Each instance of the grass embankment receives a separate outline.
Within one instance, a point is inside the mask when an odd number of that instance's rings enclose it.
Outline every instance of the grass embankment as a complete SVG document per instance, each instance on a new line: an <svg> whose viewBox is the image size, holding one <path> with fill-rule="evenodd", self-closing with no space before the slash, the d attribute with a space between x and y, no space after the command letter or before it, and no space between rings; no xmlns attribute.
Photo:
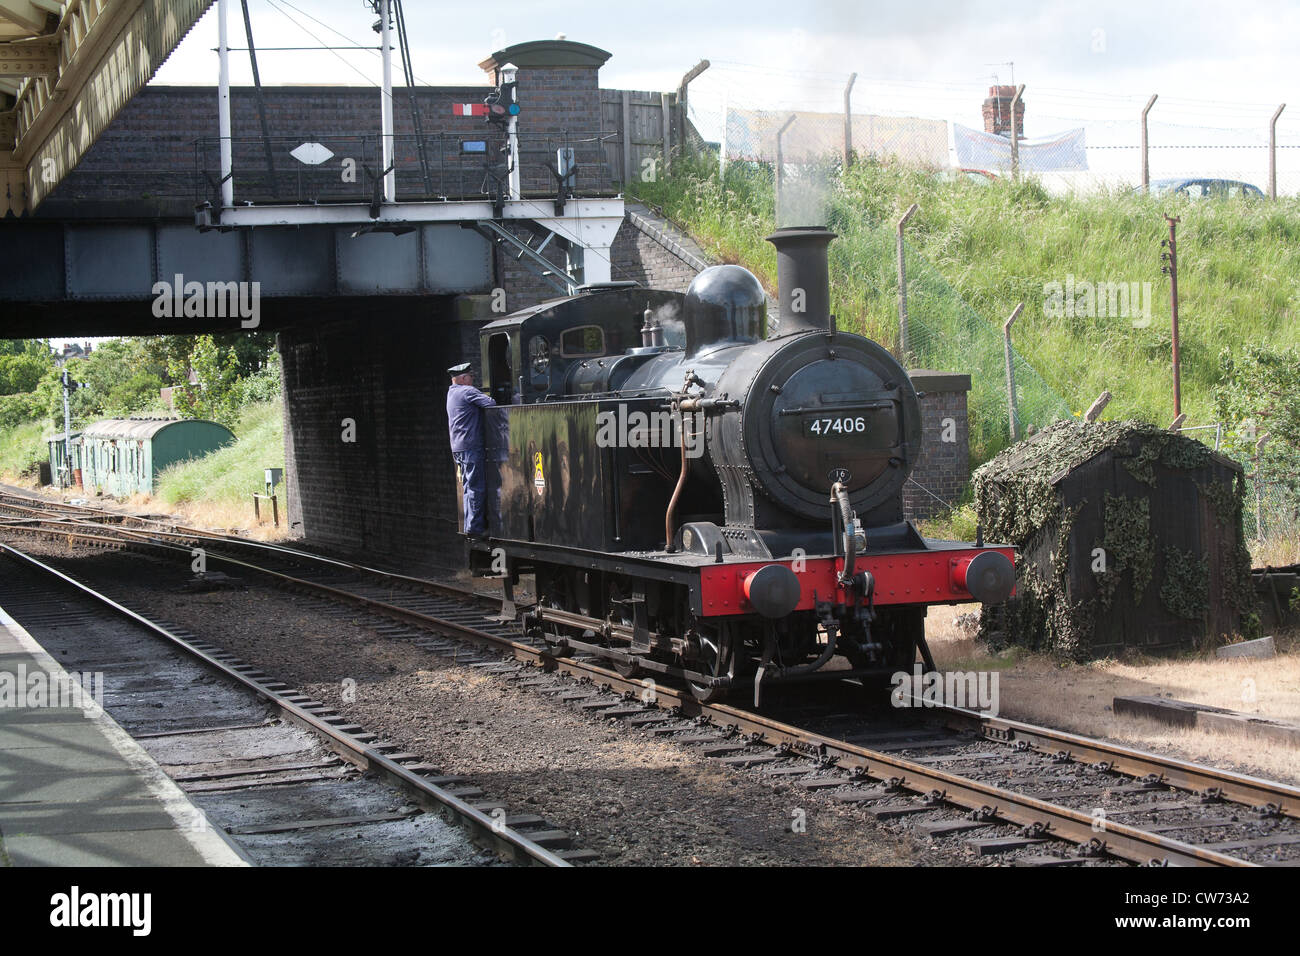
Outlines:
<svg viewBox="0 0 1300 956"><path fill-rule="evenodd" d="M238 437L235 443L205 456L172 466L162 471L152 499L141 499L140 503L160 506L199 527L255 530L252 493L264 491L264 469L284 466L282 406L278 400L246 406L234 430ZM281 526L277 535L269 523L258 530L261 536L281 536L286 533L285 485L278 486Z"/></svg>
<svg viewBox="0 0 1300 956"><path fill-rule="evenodd" d="M252 492L264 490L264 469L284 466L282 405L278 400L246 406L234 428L236 442L211 454L171 466L160 475L154 495L134 495L124 503L132 510L168 511L185 523L207 528L248 530L265 539L287 535L285 485L278 486L281 525L278 531L269 524L269 511L264 512L268 523L259 527L254 519ZM0 432L0 481L36 488L32 463L49 455L43 437L51 432L49 424L34 421ZM69 489L60 494L63 499L89 497L82 489Z"/></svg>
<svg viewBox="0 0 1300 956"><path fill-rule="evenodd" d="M1221 375L1220 351L1256 341L1279 346L1300 343L1300 200L1194 202L1118 193L1051 197L1035 182L941 182L924 171L859 162L844 176L828 171L824 220L841 238L831 245L832 306L842 328L859 331L897 351L898 327L894 224L913 201L920 208L907 227L912 366L972 373L971 446L973 465L987 460L1008 444L1000 325L1020 301L1025 309L1013 328L1014 348L1028 363L1017 370L1022 425L1044 425L1056 414L1081 414L1104 389L1114 396L1103 418L1131 418L1167 425L1173 417L1168 281L1160 275L1160 242L1169 232L1163 213L1182 217L1178 234L1182 403L1191 425L1215 422L1213 390ZM673 177L637 185L637 193L690 231L714 256L745 265L775 290L775 254L763 238L776 224L770 168L733 164L721 180L715 164L675 163ZM1070 317L1049 314L1047 283L1065 283L1071 274L1077 283L1150 283L1151 322L1140 328L1141 316Z"/></svg>

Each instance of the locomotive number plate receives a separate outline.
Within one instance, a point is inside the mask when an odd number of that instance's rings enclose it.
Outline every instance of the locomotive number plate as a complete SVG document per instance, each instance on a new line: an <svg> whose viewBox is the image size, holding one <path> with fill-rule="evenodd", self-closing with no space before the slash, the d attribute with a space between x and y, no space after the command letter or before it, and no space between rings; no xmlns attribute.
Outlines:
<svg viewBox="0 0 1300 956"><path fill-rule="evenodd" d="M804 419L804 431L807 436L818 438L830 438L855 434L862 434L867 431L866 416L851 416L810 417Z"/></svg>

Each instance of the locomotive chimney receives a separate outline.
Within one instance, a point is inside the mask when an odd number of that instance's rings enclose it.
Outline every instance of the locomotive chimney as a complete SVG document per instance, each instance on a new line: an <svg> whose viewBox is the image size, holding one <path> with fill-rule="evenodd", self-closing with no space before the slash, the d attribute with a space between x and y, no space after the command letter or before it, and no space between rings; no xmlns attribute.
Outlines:
<svg viewBox="0 0 1300 956"><path fill-rule="evenodd" d="M779 313L779 334L813 330L830 330L830 300L827 247L836 234L821 226L782 228L765 238L776 247L780 304Z"/></svg>

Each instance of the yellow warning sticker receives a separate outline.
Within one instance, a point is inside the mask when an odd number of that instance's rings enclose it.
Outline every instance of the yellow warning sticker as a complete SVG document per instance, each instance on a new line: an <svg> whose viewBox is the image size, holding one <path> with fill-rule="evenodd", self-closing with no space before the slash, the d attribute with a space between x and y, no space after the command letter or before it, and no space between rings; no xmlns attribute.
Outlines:
<svg viewBox="0 0 1300 956"><path fill-rule="evenodd" d="M539 494L544 491L546 482L544 474L542 454L539 452L534 453L534 484Z"/></svg>

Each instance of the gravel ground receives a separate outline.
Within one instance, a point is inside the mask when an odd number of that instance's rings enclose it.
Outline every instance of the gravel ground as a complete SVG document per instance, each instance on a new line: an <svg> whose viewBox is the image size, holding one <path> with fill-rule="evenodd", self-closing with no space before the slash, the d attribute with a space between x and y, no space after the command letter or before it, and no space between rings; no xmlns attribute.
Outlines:
<svg viewBox="0 0 1300 956"><path fill-rule="evenodd" d="M598 851L606 864L621 865L968 865L977 861L956 847L938 845L874 821L860 810L780 782L769 783L622 724L581 713L567 705L373 632L361 619L322 613L298 598L250 583L247 589L193 595L182 590L189 571L128 555L84 551L75 573L106 586L127 603L188 628L329 705L374 732L401 745L450 774L462 774L515 812L535 812L575 834L575 845ZM66 556L66 547L25 538L17 545L30 553ZM803 833L791 824L802 818Z"/></svg>

